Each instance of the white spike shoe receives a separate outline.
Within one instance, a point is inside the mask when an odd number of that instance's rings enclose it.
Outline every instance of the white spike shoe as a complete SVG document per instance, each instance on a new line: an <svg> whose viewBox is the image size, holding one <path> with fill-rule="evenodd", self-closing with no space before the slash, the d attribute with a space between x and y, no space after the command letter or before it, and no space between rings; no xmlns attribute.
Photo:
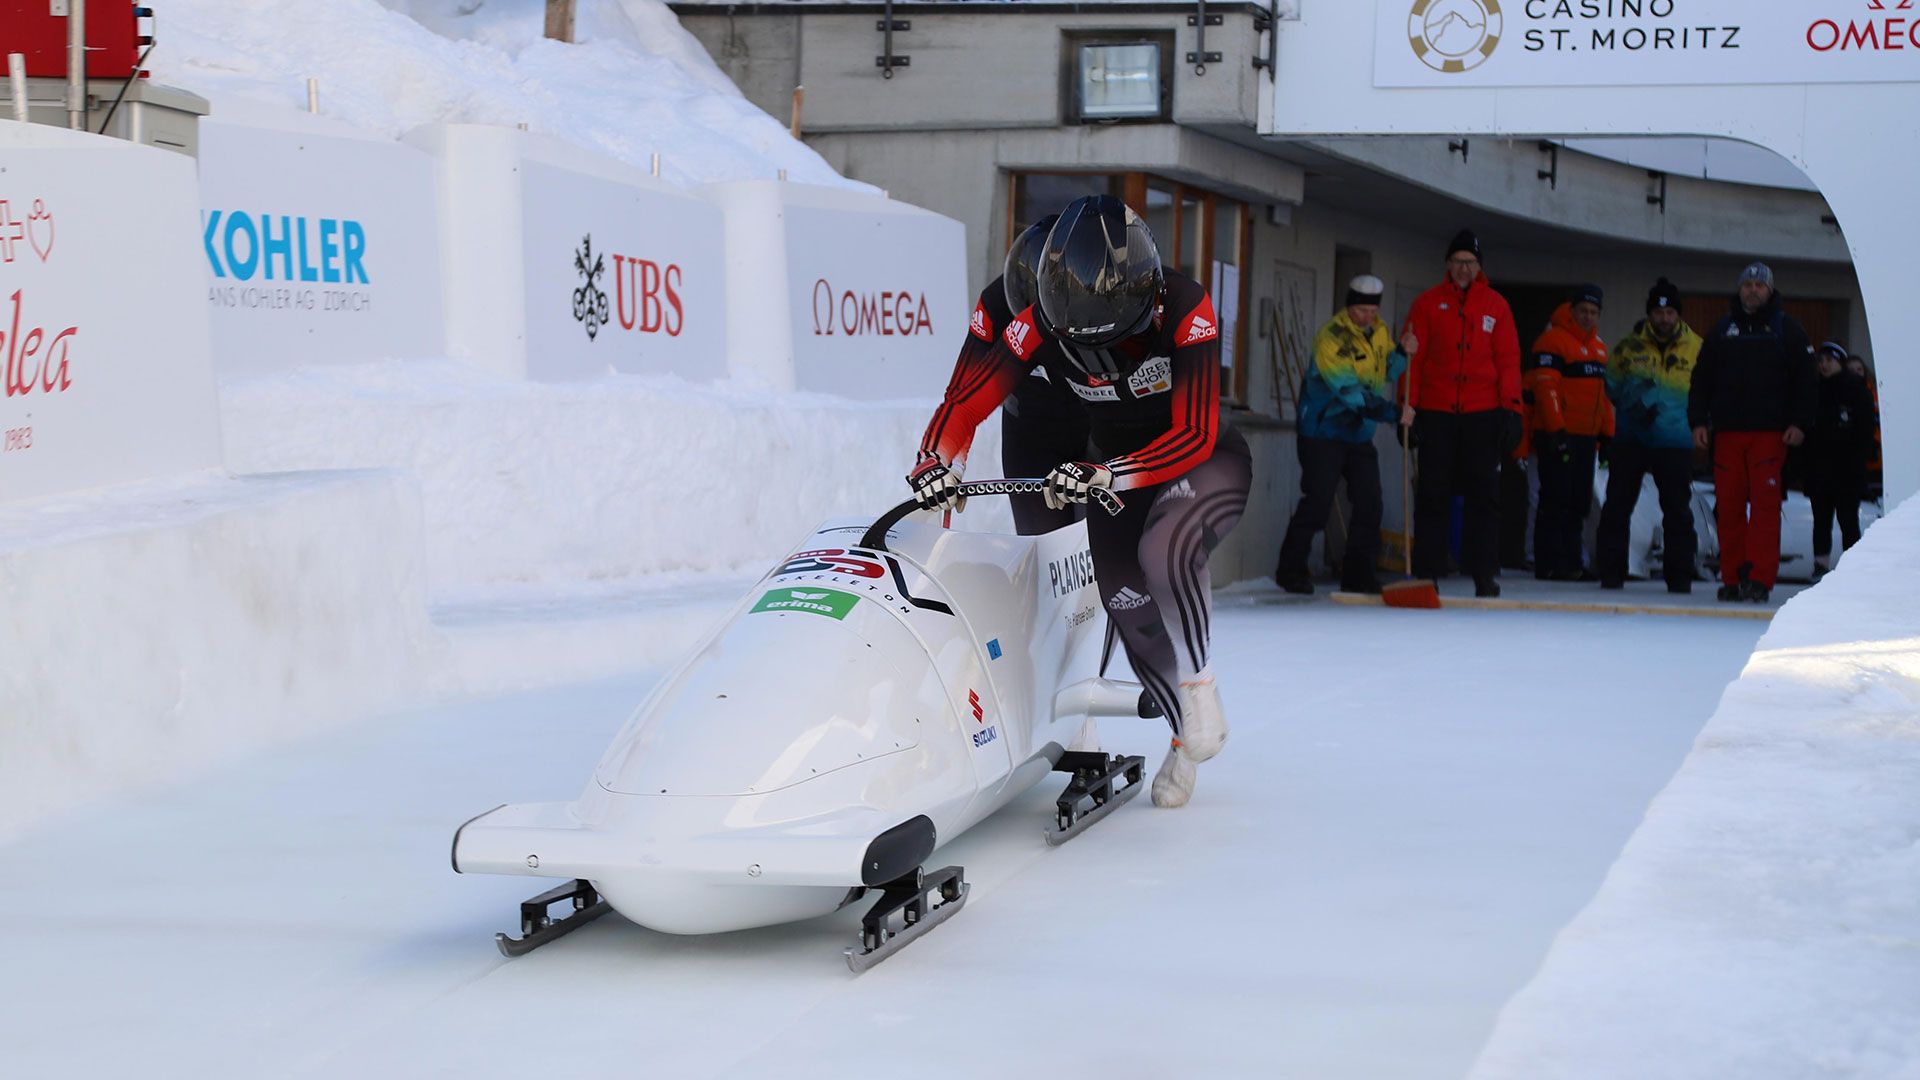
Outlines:
<svg viewBox="0 0 1920 1080"><path fill-rule="evenodd" d="M1168 754L1152 783L1151 797L1155 806L1163 808L1176 808L1186 805L1192 794L1197 776L1197 766L1183 751L1181 742L1177 738L1172 743Z"/></svg>
<svg viewBox="0 0 1920 1080"><path fill-rule="evenodd" d="M1228 725L1210 666L1202 669L1192 677L1181 682L1179 691L1182 713L1180 726L1179 743L1194 763L1204 762L1215 756L1223 747L1228 735Z"/></svg>

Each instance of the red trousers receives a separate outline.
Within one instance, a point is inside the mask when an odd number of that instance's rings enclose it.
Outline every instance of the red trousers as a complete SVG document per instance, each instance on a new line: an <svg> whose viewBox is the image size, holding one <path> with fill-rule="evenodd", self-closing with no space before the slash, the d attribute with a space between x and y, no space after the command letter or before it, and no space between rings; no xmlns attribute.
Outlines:
<svg viewBox="0 0 1920 1080"><path fill-rule="evenodd" d="M1781 478L1786 451L1781 432L1719 432L1715 434L1713 461L1716 490L1716 515L1719 538L1721 574L1724 584L1737 584L1746 565L1751 580L1769 589L1775 585L1778 572L1783 493Z"/></svg>

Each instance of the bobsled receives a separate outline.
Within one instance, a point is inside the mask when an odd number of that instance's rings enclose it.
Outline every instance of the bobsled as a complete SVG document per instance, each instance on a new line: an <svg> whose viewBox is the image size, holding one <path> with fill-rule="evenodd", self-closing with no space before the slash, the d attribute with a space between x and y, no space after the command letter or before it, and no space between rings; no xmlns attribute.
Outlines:
<svg viewBox="0 0 1920 1080"><path fill-rule="evenodd" d="M1092 717L1157 715L1138 685L1098 675L1104 623L1084 521L1035 537L952 531L908 500L876 521L833 520L820 526L750 590L633 712L574 801L502 805L460 825L451 846L454 871L564 879L564 883L521 904L521 936L496 935L502 952L518 956L612 910L643 927L674 934L709 934L813 918L878 894L846 959L857 972L877 963L959 910L969 889L961 867L928 868L932 853L1056 771L1071 775L1043 835L1055 844L1077 835L1138 793L1145 761L1081 748L1075 743ZM961 485L967 497L1039 492L1040 481L981 481Z"/></svg>

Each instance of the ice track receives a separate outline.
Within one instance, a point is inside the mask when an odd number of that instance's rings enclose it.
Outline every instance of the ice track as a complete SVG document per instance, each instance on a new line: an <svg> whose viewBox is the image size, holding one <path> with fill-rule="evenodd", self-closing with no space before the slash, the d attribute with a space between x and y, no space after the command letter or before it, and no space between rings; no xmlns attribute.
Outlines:
<svg viewBox="0 0 1920 1080"><path fill-rule="evenodd" d="M609 917L533 955L506 962L491 943L539 881L453 875L446 854L454 826L502 800L571 799L614 729L657 673L379 717L342 735L282 748L182 785L59 819L0 849L0 914L17 941L0 969L0 1075L12 1077L853 1076L910 1066L914 1076L1456 1078L1471 1064L1502 1003L1529 978L1556 932L1583 904L1764 630L1763 623L1519 612L1411 612L1275 602L1277 593L1230 594L1216 616L1217 664L1234 731L1186 810L1157 812L1143 798L1058 850L1043 843L1057 776L935 856L965 865L974 889L965 912L887 964L854 978L841 960L859 911L798 925L706 938L670 938ZM1157 722L1102 722L1108 749L1160 758L1166 739Z"/></svg>

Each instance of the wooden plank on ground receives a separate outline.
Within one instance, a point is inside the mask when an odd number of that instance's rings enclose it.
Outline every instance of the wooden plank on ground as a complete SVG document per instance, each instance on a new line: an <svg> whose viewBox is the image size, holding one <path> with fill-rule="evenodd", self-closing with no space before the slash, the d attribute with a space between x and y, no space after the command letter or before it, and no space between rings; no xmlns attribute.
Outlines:
<svg viewBox="0 0 1920 1080"><path fill-rule="evenodd" d="M1758 620L1769 621L1777 610L1771 606L1727 605L1715 607L1624 602L1464 597L1443 595L1440 602L1442 608L1498 610L1551 611L1578 613L1663 615ZM1335 591L1331 596L1333 603L1357 606L1385 606L1381 596Z"/></svg>

